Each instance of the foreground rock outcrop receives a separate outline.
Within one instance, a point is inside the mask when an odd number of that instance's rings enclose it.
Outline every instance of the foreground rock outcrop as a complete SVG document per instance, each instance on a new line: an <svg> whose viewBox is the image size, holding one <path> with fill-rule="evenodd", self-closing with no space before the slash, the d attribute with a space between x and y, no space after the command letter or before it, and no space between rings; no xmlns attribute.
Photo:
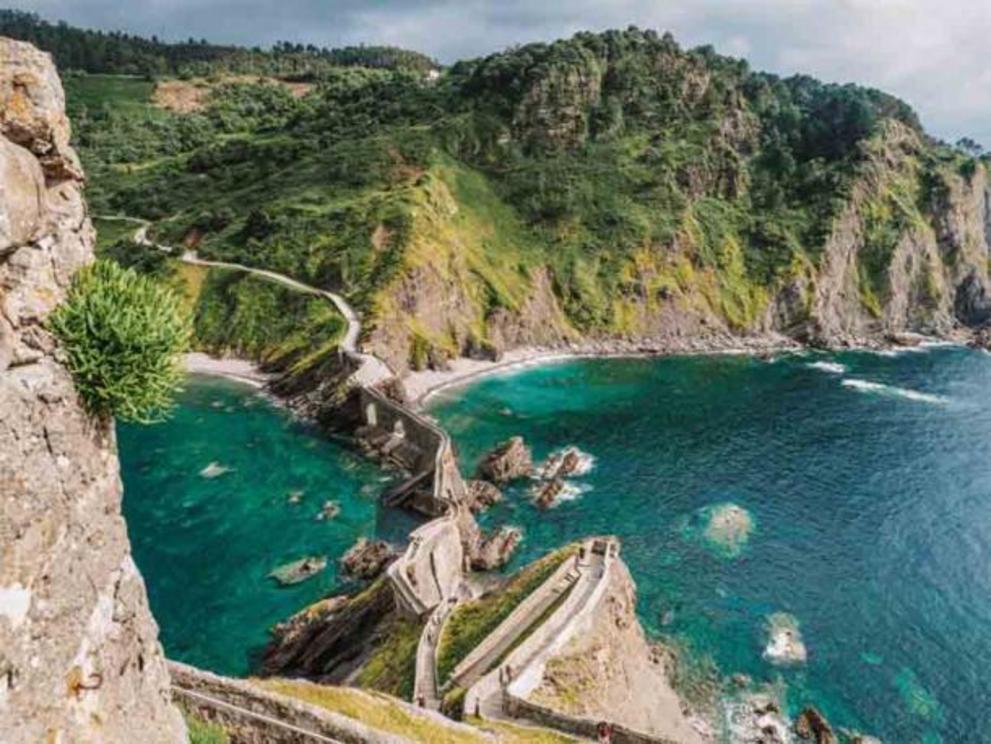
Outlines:
<svg viewBox="0 0 991 744"><path fill-rule="evenodd" d="M84 411L68 373L59 362L56 345L42 323L64 296L73 273L91 260L94 235L82 197L82 173L70 145L61 85L50 58L29 45L0 38L0 412L0 731L4 742L184 742L184 722L170 700L169 680L155 622L150 614L143 581L135 566L120 508L121 493L113 423L94 419Z"/></svg>
<svg viewBox="0 0 991 744"><path fill-rule="evenodd" d="M580 630L545 661L541 680L529 696L529 701L569 716L608 721L642 733L687 743L706 742L705 725L691 719L671 685L666 667L666 656L650 646L636 616L636 587L624 563L617 559L609 565L604 592L591 609Z"/></svg>

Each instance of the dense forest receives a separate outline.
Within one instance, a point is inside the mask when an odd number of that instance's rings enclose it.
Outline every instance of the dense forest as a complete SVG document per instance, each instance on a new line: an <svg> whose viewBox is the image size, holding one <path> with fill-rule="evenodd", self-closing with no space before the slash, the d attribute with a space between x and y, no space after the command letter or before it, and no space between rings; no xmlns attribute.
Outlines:
<svg viewBox="0 0 991 744"><path fill-rule="evenodd" d="M918 323L946 323L963 250L912 262L911 298L905 300L904 278L891 273L898 246L942 229L937 213L983 169L977 146L952 148L931 140L908 104L876 89L761 73L710 48L684 49L668 34L632 28L531 44L455 64L434 77L421 74L425 65L398 63L407 53L362 48L327 52L284 45L262 55L274 64L302 55L326 63L305 91L295 91L271 78L248 80L220 72L257 53L202 44L170 45L118 35L83 32L14 14L32 33L79 41L79 51L50 49L71 59L90 53L106 60L110 49L145 50L172 71L211 64L211 75L189 81L201 94L199 106L180 111L156 103L159 85L139 78L65 75L75 133L90 179L89 198L95 212L126 214L153 220L159 239L187 244L207 256L260 265L346 293L368 317L372 343L397 366L438 364L459 353L490 353L521 338L538 343L602 335L630 337L721 328L740 334L773 322L790 334L811 339L842 333L872 333L891 325L891 308L920 307ZM814 305L836 236L855 236L855 264L840 293L850 305L830 310L827 328ZM454 309L449 316L428 310L438 304ZM69 60L63 68L101 68Z"/></svg>
<svg viewBox="0 0 991 744"><path fill-rule="evenodd" d="M422 54L392 47L366 46L332 49L282 42L267 50L218 45L194 39L176 43L163 42L154 37L148 39L120 32L109 32L79 29L64 23L49 23L35 14L12 10L0 10L0 35L27 41L52 54L59 68L65 71L81 71L89 73L153 76L169 75L192 76L221 73L275 75L306 79L316 78L332 67L349 66L414 70L422 72L437 68L437 63Z"/></svg>

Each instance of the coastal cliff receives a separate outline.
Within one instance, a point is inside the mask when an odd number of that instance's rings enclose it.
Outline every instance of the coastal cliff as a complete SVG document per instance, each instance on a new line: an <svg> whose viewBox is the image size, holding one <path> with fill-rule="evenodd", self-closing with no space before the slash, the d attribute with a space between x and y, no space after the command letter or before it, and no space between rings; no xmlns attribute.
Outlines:
<svg viewBox="0 0 991 744"><path fill-rule="evenodd" d="M155 622L148 607L144 583L132 559L126 529L120 510L121 493L113 421L93 418L84 409L43 321L64 297L73 273L92 260L94 234L82 196L83 172L70 143L62 87L49 56L26 44L0 38L0 412L0 546L0 729L5 740L20 742L51 741L98 742L124 741L175 742L186 740L183 719L170 701L169 680Z"/></svg>

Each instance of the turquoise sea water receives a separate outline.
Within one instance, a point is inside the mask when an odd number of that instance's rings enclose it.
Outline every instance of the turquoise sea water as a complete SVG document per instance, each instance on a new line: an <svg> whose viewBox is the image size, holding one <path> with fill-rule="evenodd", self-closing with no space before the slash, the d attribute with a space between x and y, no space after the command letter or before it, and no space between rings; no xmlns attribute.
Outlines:
<svg viewBox="0 0 991 744"><path fill-rule="evenodd" d="M487 524L512 523L526 531L515 565L576 537L593 533L617 533L639 588L639 611L648 629L681 638L698 654L711 656L724 674L746 673L758 681L784 680L792 713L808 702L820 706L835 725L860 729L893 744L991 742L991 709L986 702L991 666L991 356L961 349L939 348L888 356L867 353L785 356L771 364L747 357L714 357L570 361L489 378L435 400L430 410L453 435L466 472L471 472L484 452L510 435L523 434L538 459L565 445L575 445L597 458L593 471L575 480L584 493L545 512L532 505L527 483L510 489L508 500L485 515ZM767 617L780 611L794 615L809 653L805 665L781 668L764 659ZM749 511L754 528L745 542L720 551L704 538L710 508L728 502Z"/></svg>
<svg viewBox="0 0 991 744"><path fill-rule="evenodd" d="M335 561L361 535L377 535L402 543L414 523L404 512L380 509L377 499L386 484L378 467L301 425L246 386L218 379L192 377L172 420L151 426L120 425L118 429L124 493L123 507L136 561L146 580L152 610L161 628L162 641L168 656L226 674L247 675L258 652L265 646L268 627L343 584ZM321 554L329 557L327 569L313 580L282 589L266 576L275 567L303 556ZM326 500L339 500L342 510L334 521L318 521L314 518ZM212 463L229 470L211 479L199 474ZM289 504L288 493L303 491L300 504Z"/></svg>

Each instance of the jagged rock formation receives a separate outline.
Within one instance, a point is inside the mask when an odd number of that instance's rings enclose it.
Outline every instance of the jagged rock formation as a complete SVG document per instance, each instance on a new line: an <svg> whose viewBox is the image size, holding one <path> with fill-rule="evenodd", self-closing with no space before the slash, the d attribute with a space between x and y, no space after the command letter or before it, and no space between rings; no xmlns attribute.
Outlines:
<svg viewBox="0 0 991 744"><path fill-rule="evenodd" d="M496 503L500 502L503 498L501 491L493 484L487 481L471 479L466 482L466 504L472 513L479 513L484 511Z"/></svg>
<svg viewBox="0 0 991 744"><path fill-rule="evenodd" d="M507 563L522 538L522 533L516 528L504 526L490 534L480 534L469 552L471 566L474 570L487 571L501 567Z"/></svg>
<svg viewBox="0 0 991 744"><path fill-rule="evenodd" d="M396 556L395 550L386 542L382 540L371 540L363 536L345 553L340 562L345 573L356 578L368 580L377 577Z"/></svg>
<svg viewBox="0 0 991 744"><path fill-rule="evenodd" d="M82 197L82 172L70 144L61 85L49 57L28 45L0 38L0 412L0 730L5 741L176 742L185 740L182 718L170 701L169 682L156 625L149 611L143 581L133 562L120 506L121 492L113 422L95 420L84 411L43 320L64 296L73 273L92 259L93 232Z"/></svg>
<svg viewBox="0 0 991 744"><path fill-rule="evenodd" d="M794 726L796 734L803 740L810 740L816 744L836 744L837 740L832 728L826 719L817 708L811 706L802 710L796 719Z"/></svg>
<svg viewBox="0 0 991 744"><path fill-rule="evenodd" d="M486 479L495 484L503 484L513 480L531 475L533 471L533 465L532 456L522 437L515 436L500 444L487 455L478 466L478 473L480 477Z"/></svg>

